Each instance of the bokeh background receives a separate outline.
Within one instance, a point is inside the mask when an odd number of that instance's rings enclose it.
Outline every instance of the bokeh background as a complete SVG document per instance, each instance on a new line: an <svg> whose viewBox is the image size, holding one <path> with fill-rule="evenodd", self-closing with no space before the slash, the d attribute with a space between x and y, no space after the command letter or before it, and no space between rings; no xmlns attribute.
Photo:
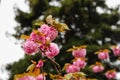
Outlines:
<svg viewBox="0 0 120 80"><path fill-rule="evenodd" d="M24 55L24 52L21 47L21 42L22 44L23 40L19 39L20 35L23 34L29 34L32 29L36 27L33 25L35 21L42 21L47 15L52 14L58 20L62 22L65 22L69 26L71 30L63 34L59 34L58 38L54 41L60 45L58 46L63 46L61 50L61 54L57 57L59 60L56 59L56 61L61 63L61 66L63 66L63 61L65 62L69 62L72 58L72 56L68 55L65 54L65 51L74 44L76 45L80 45L84 44L88 45L88 53L89 53L87 56L94 58L89 64L93 63L96 59L94 55L88 55L92 53L97 50L103 48L108 48L108 46L115 44L119 44L120 42L120 36L119 38L120 32L120 4L120 0L68 0L1 0L0 5L0 55L0 80L13 80L13 75L18 73L22 73L30 63L30 59L33 59L38 60L39 56L37 59L36 56L38 55L32 56L28 56ZM113 62L117 60L117 63L115 63L117 71L118 71L117 79L119 80L120 79L119 74L120 69L118 66L120 63L117 59L119 58L117 57L110 57ZM101 78L105 80L105 77L101 74L95 77L101 80ZM46 71L50 72L48 71L54 72L51 68ZM86 69L85 72L90 73L89 69ZM91 74L90 76L96 76L92 74ZM47 65L51 66L49 63Z"/></svg>

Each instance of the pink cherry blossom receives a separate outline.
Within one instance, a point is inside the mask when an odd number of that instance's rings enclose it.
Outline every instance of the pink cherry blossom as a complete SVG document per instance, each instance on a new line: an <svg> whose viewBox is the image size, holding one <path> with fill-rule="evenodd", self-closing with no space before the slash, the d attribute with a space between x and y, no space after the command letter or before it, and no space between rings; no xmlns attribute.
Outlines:
<svg viewBox="0 0 120 80"><path fill-rule="evenodd" d="M35 78L37 79L35 80L46 80L46 77L42 74L41 74Z"/></svg>
<svg viewBox="0 0 120 80"><path fill-rule="evenodd" d="M48 49L47 51L46 49L45 55L50 58L52 58L56 56L57 54L58 56L59 50L58 45L54 43L50 43L50 45Z"/></svg>
<svg viewBox="0 0 120 80"><path fill-rule="evenodd" d="M51 26L49 29L47 36L48 37L49 37L52 42L57 36L58 34L57 28L56 30L55 28Z"/></svg>
<svg viewBox="0 0 120 80"><path fill-rule="evenodd" d="M41 26L38 30L44 34L45 34L45 36L50 38L50 41L52 41L57 37L58 33L57 29L55 29L55 28L51 26L49 28L49 26L45 24Z"/></svg>
<svg viewBox="0 0 120 80"><path fill-rule="evenodd" d="M112 49L115 56L120 56L120 47L113 47Z"/></svg>
<svg viewBox="0 0 120 80"><path fill-rule="evenodd" d="M22 78L16 79L19 80L37 80L32 76L25 76Z"/></svg>
<svg viewBox="0 0 120 80"><path fill-rule="evenodd" d="M36 67L39 68L43 67L44 63L43 65L43 60L39 60L38 65L37 63Z"/></svg>
<svg viewBox="0 0 120 80"><path fill-rule="evenodd" d="M74 57L79 57L77 58L84 57L86 56L86 49L82 48L84 49L78 49L73 51L72 54Z"/></svg>
<svg viewBox="0 0 120 80"><path fill-rule="evenodd" d="M101 65L95 65L92 67L92 71L95 73L102 72L104 69L105 68Z"/></svg>
<svg viewBox="0 0 120 80"><path fill-rule="evenodd" d="M36 42L41 42L39 43L45 44L46 38L44 35L37 34L33 32L30 34L30 39Z"/></svg>
<svg viewBox="0 0 120 80"><path fill-rule="evenodd" d="M101 52L98 54L98 58L102 60L104 60L108 58L109 58L109 56L108 52Z"/></svg>
<svg viewBox="0 0 120 80"><path fill-rule="evenodd" d="M112 70L108 71L105 73L105 75L106 77L111 80L112 78L113 80L116 76L116 71L110 71Z"/></svg>
<svg viewBox="0 0 120 80"><path fill-rule="evenodd" d="M84 60L80 58L77 59L77 60L73 62L74 65L79 67L83 69L85 69L83 68L87 65L86 64L85 60Z"/></svg>
<svg viewBox="0 0 120 80"><path fill-rule="evenodd" d="M69 73L79 72L80 70L81 69L77 66L73 65L70 65L66 67L66 72Z"/></svg>
<svg viewBox="0 0 120 80"><path fill-rule="evenodd" d="M23 48L26 54L31 54L38 51L39 47L39 45L33 41L29 40L27 40L27 41L23 43Z"/></svg>
<svg viewBox="0 0 120 80"><path fill-rule="evenodd" d="M49 26L47 24L43 24L38 30L40 32L46 35L48 34L49 30Z"/></svg>

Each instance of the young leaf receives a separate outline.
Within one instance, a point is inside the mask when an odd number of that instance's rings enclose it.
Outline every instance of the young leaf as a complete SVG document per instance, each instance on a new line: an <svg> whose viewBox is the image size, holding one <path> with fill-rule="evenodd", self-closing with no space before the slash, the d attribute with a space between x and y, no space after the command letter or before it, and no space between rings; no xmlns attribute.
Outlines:
<svg viewBox="0 0 120 80"><path fill-rule="evenodd" d="M19 38L24 39L29 39L30 37L26 35L21 35L21 37Z"/></svg>

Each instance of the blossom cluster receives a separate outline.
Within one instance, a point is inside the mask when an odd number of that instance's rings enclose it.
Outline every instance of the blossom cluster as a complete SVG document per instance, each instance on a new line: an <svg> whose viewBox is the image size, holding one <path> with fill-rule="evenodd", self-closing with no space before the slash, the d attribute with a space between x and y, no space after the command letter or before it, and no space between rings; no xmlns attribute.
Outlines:
<svg viewBox="0 0 120 80"><path fill-rule="evenodd" d="M20 80L45 80L46 79L43 74L38 75L37 77L29 76L25 76L21 78L17 79Z"/></svg>
<svg viewBox="0 0 120 80"><path fill-rule="evenodd" d="M39 29L35 31L35 29L30 35L30 37L26 40L27 41L23 43L23 48L26 54L30 54L28 55L39 52L40 49L42 52L45 52L41 54L43 54L43 55L48 57L51 58L56 57L54 56L58 55L59 51L58 45L57 44L52 42L56 37L57 37L58 33L57 29L53 28L55 27L49 26L47 24L43 24Z"/></svg>
<svg viewBox="0 0 120 80"><path fill-rule="evenodd" d="M86 65L87 64L86 59L85 57L87 53L86 54L86 50L85 47L87 46L83 46L77 47L73 46L73 48L68 49L68 53L70 51L72 51L72 55L74 56L76 60L74 60L73 64L68 64L66 68L66 72L69 73L79 72L81 70L79 69L84 69ZM103 60L100 62L96 62L96 63L90 66L91 70L95 73L99 73L104 71L105 69L105 68L102 64L101 62L103 61L106 60L109 58L109 52L111 52L107 49L103 49L105 50L100 50L94 53L97 54L98 58L98 59ZM116 72L113 68L113 70L109 70L105 72L105 74L106 78L110 79L114 79L116 76ZM112 50L114 54L114 56L120 56L120 48L116 46L114 46L113 45Z"/></svg>
<svg viewBox="0 0 120 80"><path fill-rule="evenodd" d="M58 46L57 44L53 42L56 38L58 36L58 32L61 31L61 32L65 30L62 29L68 29L65 24L56 22L55 20L51 19L51 16L47 17L48 20L47 21L48 24L42 24L37 30L33 30L29 36L22 36L27 40L22 44L23 49L27 55L32 55L36 53L40 53L42 56L48 58L51 62L52 60L53 65L58 68L60 67L58 63L56 61L55 63L54 57L58 55L60 51ZM81 45L83 46L74 46L66 51L71 53L74 58L71 62L72 63L66 63L62 70L59 70L61 69L55 69L58 73L58 75L55 75L49 74L51 78L51 79L56 80L72 80L70 79L79 80L90 80L85 77L87 75L80 71L83 69L87 66L87 59L86 55L87 55L86 45ZM27 70L28 72L26 73L15 75L15 80L46 80L46 77L45 77L47 73L42 73L40 72L41 68L43 68L45 60L40 59L37 63L33 61L32 60L32 64L29 66ZM98 57L98 58L101 62L96 61L96 63L91 65L90 67L92 72L95 73L99 73L105 71L105 76L109 79L114 79L116 76L116 71L112 69L107 71L106 72L105 69L104 65L102 64L102 60L103 61L108 59L110 55L109 56L110 51L108 49L105 49L97 51L95 53ZM120 56L120 47L116 46L113 46L112 49L114 56ZM66 74L62 75L60 75L60 73L63 70L66 71ZM97 80L95 79L89 79L92 80ZM59 25L59 29L58 27L57 25ZM63 26L60 26L61 25Z"/></svg>
<svg viewBox="0 0 120 80"><path fill-rule="evenodd" d="M69 73L79 72L81 70L79 69L84 69L87 63L86 62L85 55L86 57L86 50L84 46L76 47L74 45L73 49L69 49L68 52L71 51L72 51L72 54L75 58L72 63L73 64L70 64L66 65L66 72Z"/></svg>

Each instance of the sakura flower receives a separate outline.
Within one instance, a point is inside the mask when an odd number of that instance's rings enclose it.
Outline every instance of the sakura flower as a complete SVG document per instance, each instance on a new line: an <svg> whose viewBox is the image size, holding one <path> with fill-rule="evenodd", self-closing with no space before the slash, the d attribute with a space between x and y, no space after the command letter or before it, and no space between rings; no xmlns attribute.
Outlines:
<svg viewBox="0 0 120 80"><path fill-rule="evenodd" d="M50 41L52 41L57 37L58 33L57 29L55 29L55 28L51 26L49 28L49 26L45 24L43 25L38 29L39 31L40 32L44 34L45 34L45 36L50 38Z"/></svg>
<svg viewBox="0 0 120 80"><path fill-rule="evenodd" d="M39 60L38 65L37 63L36 67L39 68L43 67L44 63L43 65L43 60Z"/></svg>
<svg viewBox="0 0 120 80"><path fill-rule="evenodd" d="M102 60L107 59L109 56L109 54L105 52L102 52L98 54L98 58Z"/></svg>
<svg viewBox="0 0 120 80"><path fill-rule="evenodd" d="M105 75L109 80L114 79L116 76L116 71L114 70L110 70L106 72Z"/></svg>
<svg viewBox="0 0 120 80"><path fill-rule="evenodd" d="M94 53L97 54L98 54L98 58L101 60L104 60L109 58L109 52L111 52L107 49L103 49L105 50L100 50Z"/></svg>
<svg viewBox="0 0 120 80"><path fill-rule="evenodd" d="M40 42L39 43L45 44L45 41L46 39L44 35L41 34L43 33L39 34L38 34L34 32L33 31L30 35L30 39L36 42Z"/></svg>
<svg viewBox="0 0 120 80"><path fill-rule="evenodd" d="M103 63L97 62L95 64L91 66L93 72L96 73L102 72L104 70L104 66L101 64Z"/></svg>
<svg viewBox="0 0 120 80"><path fill-rule="evenodd" d="M81 58L79 58L73 62L74 65L79 67L83 69L86 65L85 59Z"/></svg>
<svg viewBox="0 0 120 80"><path fill-rule="evenodd" d="M82 48L84 49L78 49L73 51L72 54L74 57L79 57L77 58L84 57L86 56L86 49Z"/></svg>
<svg viewBox="0 0 120 80"><path fill-rule="evenodd" d="M92 71L95 73L102 72L104 69L105 68L101 65L96 65L92 67Z"/></svg>
<svg viewBox="0 0 120 80"><path fill-rule="evenodd" d="M80 70L80 68L79 67L72 64L73 65L68 65L66 68L66 72L69 73L79 72Z"/></svg>
<svg viewBox="0 0 120 80"><path fill-rule="evenodd" d="M114 46L112 49L115 56L120 56L120 47Z"/></svg>
<svg viewBox="0 0 120 80"><path fill-rule="evenodd" d="M38 51L38 49L39 45L33 41L29 40L27 40L27 41L23 43L23 48L26 54L31 54Z"/></svg>
<svg viewBox="0 0 120 80"><path fill-rule="evenodd" d="M46 80L46 76L45 78L44 74L40 74L40 75L36 77L36 80Z"/></svg>
<svg viewBox="0 0 120 80"><path fill-rule="evenodd" d="M47 35L49 30L49 26L47 24L43 24L38 30L40 32L46 35Z"/></svg>
<svg viewBox="0 0 120 80"><path fill-rule="evenodd" d="M58 56L59 50L58 45L54 43L50 43L48 50L46 50L45 55L50 58L52 58L56 56L57 54Z"/></svg>
<svg viewBox="0 0 120 80"><path fill-rule="evenodd" d="M49 29L47 36L48 37L49 37L52 42L57 36L58 34L57 28L56 30L55 28L51 26Z"/></svg>

